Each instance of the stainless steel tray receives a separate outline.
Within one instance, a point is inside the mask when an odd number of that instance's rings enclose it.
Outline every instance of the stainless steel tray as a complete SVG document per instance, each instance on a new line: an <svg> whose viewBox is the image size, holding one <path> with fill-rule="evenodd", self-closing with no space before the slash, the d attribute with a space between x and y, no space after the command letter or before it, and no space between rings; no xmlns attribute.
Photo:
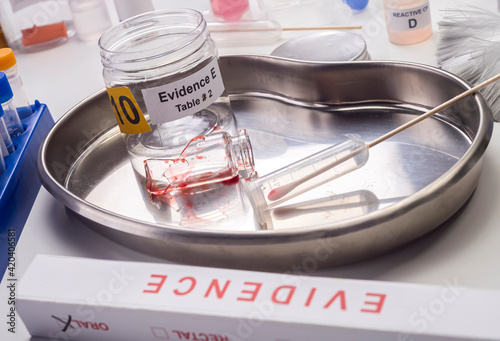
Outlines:
<svg viewBox="0 0 500 341"><path fill-rule="evenodd" d="M295 199L285 207L272 212L273 229L260 230L240 184L199 194L175 209L149 205L134 175L104 89L79 103L54 125L40 149L38 166L43 185L60 201L100 233L126 246L173 261L192 264L253 269L286 269L309 262L316 267L332 266L362 260L388 251L416 239L440 225L461 208L473 192L480 175L482 156L491 136L493 125L490 111L480 95L472 96L433 117L373 148L368 163L362 168ZM226 87L231 96L238 127L247 129L253 144L257 171L264 174L352 135L370 141L429 108L437 105L468 88L464 81L439 69L417 64L397 62L359 62L309 63L264 56L228 56L220 59ZM187 205L197 211L187 211Z"/></svg>

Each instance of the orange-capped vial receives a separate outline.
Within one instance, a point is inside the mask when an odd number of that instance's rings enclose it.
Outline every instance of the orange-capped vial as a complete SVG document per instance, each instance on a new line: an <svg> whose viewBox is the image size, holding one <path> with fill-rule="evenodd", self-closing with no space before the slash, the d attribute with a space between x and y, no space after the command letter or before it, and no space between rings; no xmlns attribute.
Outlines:
<svg viewBox="0 0 500 341"><path fill-rule="evenodd" d="M428 0L383 0L384 6L387 29L389 40L395 44L406 45L419 43L429 38L432 34L432 26L430 9Z"/></svg>
<svg viewBox="0 0 500 341"><path fill-rule="evenodd" d="M23 83L18 71L17 61L14 54L12 49L8 48L0 48L0 71L4 72L6 75L12 90L13 94L13 105L15 106L19 116L22 119L27 117L32 114L31 106L30 105L23 86Z"/></svg>

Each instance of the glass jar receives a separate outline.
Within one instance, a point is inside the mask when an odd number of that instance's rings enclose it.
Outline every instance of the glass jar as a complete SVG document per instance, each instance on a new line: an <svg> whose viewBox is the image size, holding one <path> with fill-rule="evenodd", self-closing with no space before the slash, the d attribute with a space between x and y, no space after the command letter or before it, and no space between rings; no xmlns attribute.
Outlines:
<svg viewBox="0 0 500 341"><path fill-rule="evenodd" d="M144 160L154 158L166 159L178 157L183 147L194 137L210 134L215 131L226 131L233 136L237 132L233 113L224 86L218 63L217 51L208 31L206 23L201 13L188 9L176 9L148 12L125 20L106 31L99 40L103 70L103 76L117 121L124 138L134 170L145 179Z"/></svg>
<svg viewBox="0 0 500 341"><path fill-rule="evenodd" d="M144 163L147 179L147 189L149 193L156 196L204 185L228 181L237 182L240 176L245 179L251 178L255 176L253 152L246 130L241 129L238 136L231 136L226 132L215 133L207 136L200 136L192 139L180 154L179 158L171 159L148 159Z"/></svg>
<svg viewBox="0 0 500 341"><path fill-rule="evenodd" d="M21 121L15 106L13 102L13 94L12 89L9 82L6 74L0 71L0 104L5 115L4 115L3 119L8 130L9 135L13 138L19 136L24 132L24 128Z"/></svg>

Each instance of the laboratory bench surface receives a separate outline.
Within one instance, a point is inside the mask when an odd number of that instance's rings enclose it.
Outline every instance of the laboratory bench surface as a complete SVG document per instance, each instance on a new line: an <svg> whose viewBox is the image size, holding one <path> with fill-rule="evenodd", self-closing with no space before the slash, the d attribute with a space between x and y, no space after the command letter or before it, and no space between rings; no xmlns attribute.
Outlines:
<svg viewBox="0 0 500 341"><path fill-rule="evenodd" d="M304 275L401 282L423 284L443 285L448 281L469 287L500 290L500 272L498 268L500 236L500 183L498 179L500 172L500 132L495 122L492 138L484 156L483 169L475 192L459 214L439 228L408 245L379 257L351 265L313 271ZM166 262L164 260L131 250L99 235L67 212L66 208L42 187L39 193L18 241L15 253L16 261L16 277L20 280L28 266L37 254L46 254L104 259L153 262ZM97 43L84 43L74 37L66 43L48 50L32 53L20 53L16 55L26 91L32 102L36 99L48 106L55 120L61 117L76 104L104 87L101 72L102 68ZM381 13L376 1L371 1L366 11L355 15L354 22L359 22L366 28L363 33L372 60L401 60L437 66L435 54L437 38L436 33L426 41L412 46L400 46L389 43ZM0 285L0 313L3 317L0 329L0 340L30 340L29 335L21 320L16 320L16 334L8 332L5 316L9 313L7 283L4 279ZM273 45L224 48L219 49L219 55L244 54L269 54L275 47L286 39L301 34L286 32L281 41ZM431 1L434 32L437 32L437 23L442 15L441 9L453 3L448 1ZM463 2L497 12L497 2L491 0L469 1ZM182 1L171 1L171 6L182 7ZM0 252L8 253L6 245L0 245ZM198 4L192 0L189 4Z"/></svg>

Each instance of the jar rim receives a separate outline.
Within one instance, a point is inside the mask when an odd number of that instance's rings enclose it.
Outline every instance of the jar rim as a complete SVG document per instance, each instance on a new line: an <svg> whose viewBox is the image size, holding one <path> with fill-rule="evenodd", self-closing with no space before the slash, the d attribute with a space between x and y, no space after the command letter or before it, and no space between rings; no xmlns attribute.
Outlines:
<svg viewBox="0 0 500 341"><path fill-rule="evenodd" d="M209 37L206 23L202 14L198 10L187 9L169 9L157 10L140 14L127 19L110 28L102 34L98 42L102 57L105 58L104 54L110 56L117 54L122 55L140 55L144 58L149 58L160 57L179 50L200 38L201 35L205 34ZM175 16L184 16L197 20L197 24L192 26L190 31L186 31L182 36L175 40L175 48L169 50L165 45L141 50L129 51L119 50L119 47L123 45L127 40L132 38L128 35L134 33L136 38L149 33L156 24L156 30L163 28L167 25L159 25L153 20Z"/></svg>

